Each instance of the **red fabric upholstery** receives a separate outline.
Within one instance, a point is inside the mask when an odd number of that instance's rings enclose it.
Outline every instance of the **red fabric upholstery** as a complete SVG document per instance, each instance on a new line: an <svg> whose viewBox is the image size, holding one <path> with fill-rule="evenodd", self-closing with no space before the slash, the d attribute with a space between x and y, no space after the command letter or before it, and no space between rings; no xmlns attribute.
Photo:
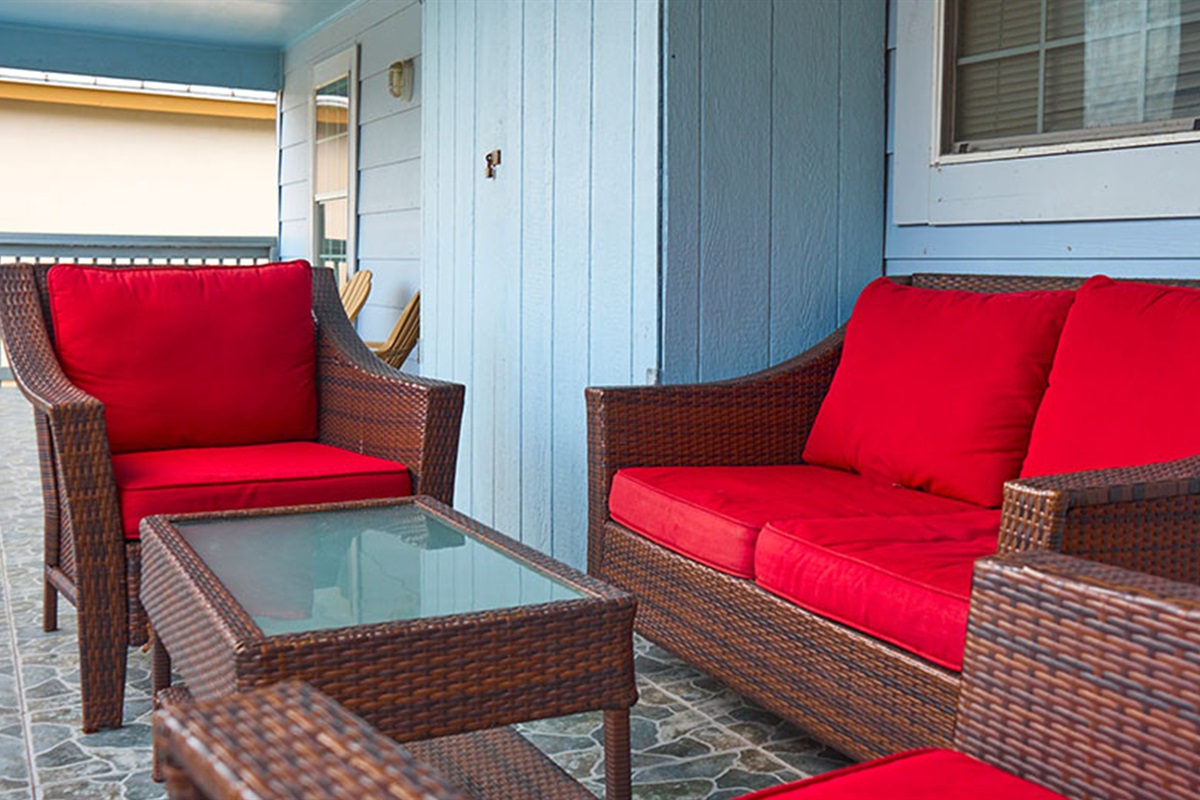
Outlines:
<svg viewBox="0 0 1200 800"><path fill-rule="evenodd" d="M1067 319L1042 406L1037 415L1022 475L1029 476L1144 464L1200 454L1200 427L1196 423L1196 399L1200 394L1200 290L1116 281L1099 275L1083 285Z"/></svg>
<svg viewBox="0 0 1200 800"><path fill-rule="evenodd" d="M966 755L951 750L927 749L908 751L777 787L772 787L744 796L743 800L1063 800L1063 796Z"/></svg>
<svg viewBox="0 0 1200 800"><path fill-rule="evenodd" d="M755 555L756 582L763 588L813 612L889 642L950 669L961 671L974 560L997 552L1000 511L984 510L934 516L879 518L787 520L770 522L759 535Z"/></svg>
<svg viewBox="0 0 1200 800"><path fill-rule="evenodd" d="M1037 292L998 294L912 288L881 278L866 287L857 302L847 328L842 359L803 452L806 462L874 475L883 480L990 507L1001 505L1003 481L1018 476L1028 445L1031 427L1045 388L1059 335L1073 298L1072 292Z"/></svg>
<svg viewBox="0 0 1200 800"><path fill-rule="evenodd" d="M141 518L155 513L179 513L279 506L405 496L411 494L411 478L405 465L313 442L288 442L235 447L178 449L119 454L113 456L113 468L120 499L125 536L137 538Z"/></svg>
<svg viewBox="0 0 1200 800"><path fill-rule="evenodd" d="M615 475L608 503L614 520L662 545L706 565L738 577L754 577L754 544L763 526L771 520L794 518L829 518L934 514L978 510L969 504L938 496L872 482L852 473L807 465L708 467L651 467L623 469Z"/></svg>
<svg viewBox="0 0 1200 800"><path fill-rule="evenodd" d="M119 269L58 264L47 273L56 350L65 373L72 382L104 403L107 427L112 452L251 444L316 438L317 429L316 373L311 270L305 261L255 267Z"/></svg>

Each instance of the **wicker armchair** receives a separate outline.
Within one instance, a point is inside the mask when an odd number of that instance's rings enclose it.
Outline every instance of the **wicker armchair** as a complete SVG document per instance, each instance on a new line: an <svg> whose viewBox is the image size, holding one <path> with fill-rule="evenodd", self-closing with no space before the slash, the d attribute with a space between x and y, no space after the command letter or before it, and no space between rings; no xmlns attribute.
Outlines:
<svg viewBox="0 0 1200 800"><path fill-rule="evenodd" d="M33 406L40 457L45 523L44 630L56 630L58 594L77 607L84 731L121 725L126 665L126 646L145 642L149 626L140 602L140 542L125 538L102 404L69 382L56 357L47 296L47 266L19 264L0 267L0 322L16 381ZM414 492L452 502L464 386L399 374L376 358L349 325L330 269L315 269L313 273L313 313L316 325L316 373L319 443L408 465Z"/></svg>
<svg viewBox="0 0 1200 800"><path fill-rule="evenodd" d="M962 676L860 632L807 611L744 580L720 573L656 544L611 519L607 502L614 474L621 468L640 466L764 465L797 463L839 361L843 334L839 330L805 353L765 371L742 378L709 384L588 389L589 461L589 571L639 598L638 631L822 740L857 758L868 758L916 747L946 747L952 744ZM1053 550L1180 581L1200 583L1200 456L1163 464L1011 481L1006 485L998 552ZM1083 279L918 274L911 279L914 286L991 291L1077 288Z"/></svg>
<svg viewBox="0 0 1200 800"><path fill-rule="evenodd" d="M977 564L955 749L1075 800L1178 800L1197 797L1196 777L1200 770L1200 588L1054 553L1023 553L985 559ZM284 684L195 705L167 706L155 716L156 749L172 797L244 798L283 798L315 793L327 798L388 797L460 797L451 782L472 787L472 797L586 797L512 733L496 731L397 746L307 686ZM434 763L443 777L413 756Z"/></svg>

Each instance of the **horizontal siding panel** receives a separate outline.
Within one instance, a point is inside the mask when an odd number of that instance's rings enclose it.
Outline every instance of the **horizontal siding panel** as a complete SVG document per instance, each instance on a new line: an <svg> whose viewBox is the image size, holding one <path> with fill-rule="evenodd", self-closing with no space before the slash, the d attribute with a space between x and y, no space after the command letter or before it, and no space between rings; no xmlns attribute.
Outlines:
<svg viewBox="0 0 1200 800"><path fill-rule="evenodd" d="M1120 259L1008 259L980 258L975 260L893 259L888 261L887 275L906 275L916 273L987 274L1010 275L1085 276L1104 274L1116 278L1200 278L1200 259L1146 259L1142 260Z"/></svg>
<svg viewBox="0 0 1200 800"><path fill-rule="evenodd" d="M280 130L280 148L287 148L307 141L308 137L307 120L308 122L307 107L302 104L290 109L283 110Z"/></svg>
<svg viewBox="0 0 1200 800"><path fill-rule="evenodd" d="M279 256L282 260L302 258L310 258L309 224L307 220L300 221L285 221L280 224L280 233Z"/></svg>
<svg viewBox="0 0 1200 800"><path fill-rule="evenodd" d="M1056 259L1187 259L1195 257L1200 236L1200 219L1137 220L1079 223L1048 223L1017 225L939 226L891 226L888 231L887 254L889 259L940 259L944 260L990 258L1047 260Z"/></svg>
<svg viewBox="0 0 1200 800"><path fill-rule="evenodd" d="M280 154L280 184L287 184L307 180L310 170L310 162L311 156L307 141L305 141L282 150Z"/></svg>
<svg viewBox="0 0 1200 800"><path fill-rule="evenodd" d="M419 210L414 210L361 215L359 219L359 246L358 255L360 259L419 259L421 254L420 243L421 214Z"/></svg>
<svg viewBox="0 0 1200 800"><path fill-rule="evenodd" d="M390 92L387 73L382 73L360 80L360 103L359 124L365 125L385 117L415 108L420 105L419 76L411 101L405 101L392 96Z"/></svg>
<svg viewBox="0 0 1200 800"><path fill-rule="evenodd" d="M421 202L421 160L415 159L409 161L361 170L358 198L359 214L365 214L403 210L419 209Z"/></svg>
<svg viewBox="0 0 1200 800"><path fill-rule="evenodd" d="M374 167L420 157L421 153L421 116L419 108L412 108L406 111L385 117L360 126L359 153L359 164L361 169L370 169Z"/></svg>
<svg viewBox="0 0 1200 800"><path fill-rule="evenodd" d="M306 221L311 208L311 199L309 194L307 181L301 181L280 186L280 221Z"/></svg>
<svg viewBox="0 0 1200 800"><path fill-rule="evenodd" d="M399 10L387 19L368 30L361 36L362 52L360 63L361 76L368 77L387 72L391 63L415 57L421 52L421 6L415 2L396 4Z"/></svg>
<svg viewBox="0 0 1200 800"><path fill-rule="evenodd" d="M413 293L420 288L421 261L417 259L361 259L359 268L371 270L373 274L371 291L368 297L368 304L394 308L398 313L408 301Z"/></svg>

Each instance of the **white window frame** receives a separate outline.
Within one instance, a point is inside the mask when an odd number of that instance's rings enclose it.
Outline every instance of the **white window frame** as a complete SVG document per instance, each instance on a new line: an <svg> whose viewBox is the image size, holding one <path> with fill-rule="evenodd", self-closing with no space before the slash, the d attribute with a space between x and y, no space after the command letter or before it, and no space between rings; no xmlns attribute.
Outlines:
<svg viewBox="0 0 1200 800"><path fill-rule="evenodd" d="M1195 190L1195 176L1200 173L1200 133L1191 131L1042 145L959 154L941 154L945 3L954 0L895 0L897 7L894 130L893 214L897 225L928 224L936 225L1186 217L1200 217L1200 193Z"/></svg>
<svg viewBox="0 0 1200 800"><path fill-rule="evenodd" d="M358 214L357 197L358 175L359 57L358 44L350 47L313 65L308 101L309 113L309 127L307 135L310 143L309 186L309 235L310 261L316 266L320 255L320 244L318 240L316 187L317 151L315 139L317 112L315 96L316 89L347 75L349 87L348 137L347 142L348 154L347 213L346 275L339 275L338 280L346 280L357 271L357 242Z"/></svg>

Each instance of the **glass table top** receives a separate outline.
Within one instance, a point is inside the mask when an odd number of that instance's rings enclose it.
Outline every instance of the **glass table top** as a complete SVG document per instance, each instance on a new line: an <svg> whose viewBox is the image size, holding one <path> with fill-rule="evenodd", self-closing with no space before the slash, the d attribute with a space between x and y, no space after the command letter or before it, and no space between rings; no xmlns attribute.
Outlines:
<svg viewBox="0 0 1200 800"><path fill-rule="evenodd" d="M412 505L178 523L174 523L181 535L267 635L458 614L582 598L588 596Z"/></svg>

